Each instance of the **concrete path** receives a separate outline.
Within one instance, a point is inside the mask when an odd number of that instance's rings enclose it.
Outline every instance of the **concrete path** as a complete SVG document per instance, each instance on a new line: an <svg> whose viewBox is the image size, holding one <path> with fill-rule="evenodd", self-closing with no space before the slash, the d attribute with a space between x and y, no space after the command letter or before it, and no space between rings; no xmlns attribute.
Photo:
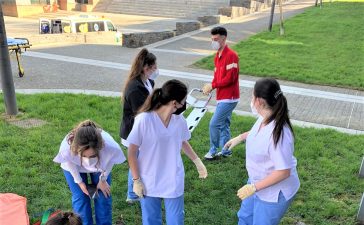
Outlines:
<svg viewBox="0 0 364 225"><path fill-rule="evenodd" d="M130 49L119 46L103 45L73 45L55 44L34 47L24 55L23 62L26 73L23 78L16 77L16 66L13 62L14 79L16 87L19 91L28 92L24 89L32 89L36 93L40 89L47 92L51 89L70 90L88 90L100 91L117 95L121 91L132 61L139 49ZM331 127L349 133L364 134L364 92L353 90L323 86L309 85L284 81L279 81L288 100L291 117L296 124L319 127ZM192 63L208 54L213 53L210 49L210 27L148 46L157 57L161 75L157 80L157 87L168 79L175 78L182 80L188 84L190 88L200 87L205 83L211 81L213 72L190 67ZM233 44L267 28L269 11L262 12L236 19L223 25L228 29L230 44ZM238 113L244 114L250 111L250 103L252 88L257 78L243 75L240 80L241 100L237 108ZM315 2L303 0L298 0L288 3L284 6L285 18L290 17L302 12L307 7L312 6ZM212 108L216 103L212 100L211 104Z"/></svg>

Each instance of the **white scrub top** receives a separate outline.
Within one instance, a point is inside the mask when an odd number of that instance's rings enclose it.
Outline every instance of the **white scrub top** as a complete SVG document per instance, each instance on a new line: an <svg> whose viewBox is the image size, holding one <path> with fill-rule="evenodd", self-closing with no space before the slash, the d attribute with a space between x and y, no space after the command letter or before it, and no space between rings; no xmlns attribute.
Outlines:
<svg viewBox="0 0 364 225"><path fill-rule="evenodd" d="M141 179L145 186L145 195L150 197L171 198L180 197L184 192L184 168L181 156L182 142L190 139L191 135L188 129L186 119L181 115L172 115L168 128L164 125L157 113L152 111L139 114L135 119L134 125L127 139L128 143L139 146L138 166Z"/></svg>
<svg viewBox="0 0 364 225"><path fill-rule="evenodd" d="M279 191L281 191L286 199L287 200L291 199L299 189L300 183L296 169L297 161L293 155L294 151L294 138L291 131L287 125L284 126L283 133L276 147L274 146L273 133L275 122L273 121L259 130L259 128L264 118L259 117L249 133L249 134L246 140L246 167L249 177L251 183L255 183L263 179L275 170L280 170L291 169L289 177L282 181L276 184L256 192L257 195L261 200L269 202L278 202Z"/></svg>
<svg viewBox="0 0 364 225"><path fill-rule="evenodd" d="M104 143L104 147L100 150L99 155L99 162L96 167L91 168L81 165L81 158L78 154L74 155L71 151L70 146L68 143L68 135L64 138L61 144L59 152L53 161L61 164L61 168L71 173L74 179L75 183L81 183L82 179L79 173L105 172L106 177L110 173L114 164L119 164L123 163L126 159L119 145L112 137L112 136L105 131L102 131L101 133Z"/></svg>

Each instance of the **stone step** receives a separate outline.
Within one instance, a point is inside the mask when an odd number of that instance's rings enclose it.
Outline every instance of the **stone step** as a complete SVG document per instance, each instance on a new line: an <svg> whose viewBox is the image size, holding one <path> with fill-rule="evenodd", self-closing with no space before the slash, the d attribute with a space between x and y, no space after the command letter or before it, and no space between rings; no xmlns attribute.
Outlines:
<svg viewBox="0 0 364 225"><path fill-rule="evenodd" d="M193 11L186 9L175 9L169 8L165 9L161 9L157 7L151 7L147 9L140 8L124 7L122 9L119 7L112 6L107 8L108 11L131 11L148 13L149 12L156 12L160 14L170 13L168 14L174 13L178 14L179 13L194 14L198 12L199 13L203 13L206 15L213 15L217 14L218 9L196 9Z"/></svg>
<svg viewBox="0 0 364 225"><path fill-rule="evenodd" d="M187 18L186 14L182 13L176 14L178 13L165 13L162 15L159 13L155 12L151 12L145 13L145 11L132 11L134 10L126 11L121 11L123 12L118 11L108 10L105 12L110 13L115 13L131 15L151 16L160 17L180 18Z"/></svg>
<svg viewBox="0 0 364 225"><path fill-rule="evenodd" d="M160 8L150 8L146 10L147 9L138 9L123 7L121 10L121 7L117 7L113 6L114 7L108 7L106 12L115 13L129 14L144 15L156 15L160 16L165 17L168 15L175 15L178 17L196 16L205 15L216 15L218 11L218 9L208 10L198 10L190 11L192 10L174 9L165 9L161 10Z"/></svg>
<svg viewBox="0 0 364 225"><path fill-rule="evenodd" d="M162 0L158 1L148 0L112 0L106 8L105 12L127 14L155 16L184 18L187 17L196 18L197 16L208 15L213 15L217 14L219 8L223 6L228 6L227 1L215 0L206 0L202 2L197 0L182 1L180 0ZM96 10L100 10L101 8L97 7ZM106 0L100 0L103 1L108 1Z"/></svg>
<svg viewBox="0 0 364 225"><path fill-rule="evenodd" d="M165 10L182 10L189 11L200 10L204 9L205 10L215 10L219 8L224 6L215 5L213 6L171 6L153 5L155 4L148 5L142 4L144 5L127 5L124 3L122 3L114 2L110 4L108 8L116 7L116 9L122 10L125 8L141 9L148 10L154 9ZM118 8L121 7L123 8ZM190 9L192 8L193 10Z"/></svg>

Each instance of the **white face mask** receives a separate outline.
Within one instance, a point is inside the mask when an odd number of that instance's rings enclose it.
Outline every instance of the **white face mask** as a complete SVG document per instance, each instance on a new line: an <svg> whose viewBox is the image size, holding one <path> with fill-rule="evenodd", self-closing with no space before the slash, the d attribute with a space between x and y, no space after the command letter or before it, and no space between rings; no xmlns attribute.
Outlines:
<svg viewBox="0 0 364 225"><path fill-rule="evenodd" d="M211 48L214 50L219 50L220 48L221 47L219 42L217 41L212 41L211 44Z"/></svg>
<svg viewBox="0 0 364 225"><path fill-rule="evenodd" d="M159 75L159 69L156 69L153 73L149 75L149 79L155 80Z"/></svg>
<svg viewBox="0 0 364 225"><path fill-rule="evenodd" d="M90 158L86 157L82 157L82 164L83 166L92 167L96 167L97 161L98 163L98 158L96 157Z"/></svg>
<svg viewBox="0 0 364 225"><path fill-rule="evenodd" d="M251 101L250 105L252 113L257 116L258 114L259 116L259 114L256 109L253 103L253 101Z"/></svg>

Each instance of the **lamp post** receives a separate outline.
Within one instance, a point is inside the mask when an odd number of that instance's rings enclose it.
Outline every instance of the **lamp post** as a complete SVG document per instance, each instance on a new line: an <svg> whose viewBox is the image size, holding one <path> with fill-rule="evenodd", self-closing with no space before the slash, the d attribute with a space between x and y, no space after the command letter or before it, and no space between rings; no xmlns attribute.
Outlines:
<svg viewBox="0 0 364 225"><path fill-rule="evenodd" d="M13 80L11 67L6 35L4 17L1 2L0 4L0 69L2 89L4 97L5 108L6 110L6 114L11 115L18 115L18 110L16 100L14 84Z"/></svg>

